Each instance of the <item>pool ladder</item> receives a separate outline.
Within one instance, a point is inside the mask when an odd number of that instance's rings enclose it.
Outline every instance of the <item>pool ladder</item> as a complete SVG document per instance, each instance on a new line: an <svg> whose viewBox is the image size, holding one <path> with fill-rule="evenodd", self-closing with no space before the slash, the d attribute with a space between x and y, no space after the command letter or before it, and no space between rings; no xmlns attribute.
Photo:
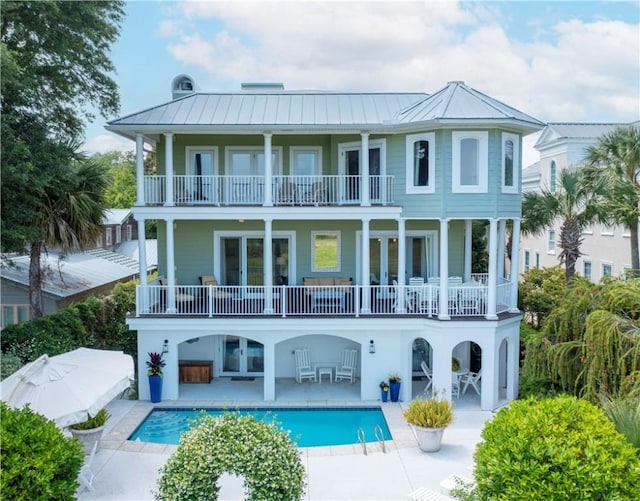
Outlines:
<svg viewBox="0 0 640 501"><path fill-rule="evenodd" d="M386 446L384 438L384 434L380 425L376 424L374 428L374 435L378 441L378 442L383 453L386 453ZM367 451L365 431L362 427L359 427L357 431L358 440L362 447L364 455L367 455Z"/></svg>

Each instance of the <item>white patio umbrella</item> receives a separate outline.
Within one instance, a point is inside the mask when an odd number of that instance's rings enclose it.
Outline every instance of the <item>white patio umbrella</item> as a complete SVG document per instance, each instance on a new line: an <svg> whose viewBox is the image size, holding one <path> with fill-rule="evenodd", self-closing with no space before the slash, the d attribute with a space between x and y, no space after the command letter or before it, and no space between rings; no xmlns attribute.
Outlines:
<svg viewBox="0 0 640 501"><path fill-rule="evenodd" d="M30 403L31 409L54 421L58 427L63 428L86 420L89 414L93 415L129 386L134 376L134 366L132 357L122 352L84 348L80 348L73 351L51 357L44 355L32 362L27 364L0 383L0 398L13 408L21 408Z"/></svg>

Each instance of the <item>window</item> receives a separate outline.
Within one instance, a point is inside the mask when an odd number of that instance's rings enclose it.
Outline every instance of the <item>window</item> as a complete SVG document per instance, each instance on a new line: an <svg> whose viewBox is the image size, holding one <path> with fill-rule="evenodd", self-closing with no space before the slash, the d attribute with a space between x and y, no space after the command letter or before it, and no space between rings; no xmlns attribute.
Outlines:
<svg viewBox="0 0 640 501"><path fill-rule="evenodd" d="M547 235L547 253L550 254L555 254L556 238L556 234L555 230L554 230L549 229Z"/></svg>
<svg viewBox="0 0 640 501"><path fill-rule="evenodd" d="M324 232L311 232L312 272L337 272L341 271L341 254L340 250L341 246L339 231L328 231Z"/></svg>
<svg viewBox="0 0 640 501"><path fill-rule="evenodd" d="M519 153L519 139L517 135L509 133L502 133L502 145L503 149L502 156L502 193L517 193L518 191Z"/></svg>
<svg viewBox="0 0 640 501"><path fill-rule="evenodd" d="M453 180L452 191L459 193L486 193L488 185L488 132L452 132L453 150L452 154L453 172Z"/></svg>
<svg viewBox="0 0 640 501"><path fill-rule="evenodd" d="M185 150L185 155L186 161L185 172L186 176L177 176L175 180L176 186L175 190L179 200L186 202L192 202L195 200L207 200L214 204L220 202L220 190L218 178L214 177L218 174L217 160L218 156L217 148L213 147L194 147L188 146Z"/></svg>
<svg viewBox="0 0 640 501"><path fill-rule="evenodd" d="M435 134L431 133L408 135L406 139L406 193L433 193L435 190L435 174L434 170L435 166Z"/></svg>
<svg viewBox="0 0 640 501"><path fill-rule="evenodd" d="M96 247L98 248L102 248L103 246L103 238L101 234L96 240Z"/></svg>
<svg viewBox="0 0 640 501"><path fill-rule="evenodd" d="M527 250L525 250L524 253L524 270L525 272L529 270L530 268L530 252Z"/></svg>
<svg viewBox="0 0 640 501"><path fill-rule="evenodd" d="M110 228L106 228L105 233L105 239L106 245L107 247L112 245L112 229Z"/></svg>
<svg viewBox="0 0 640 501"><path fill-rule="evenodd" d="M121 228L120 226L116 226L115 228L116 232L116 244L122 243L120 242L122 241L121 234Z"/></svg>
<svg viewBox="0 0 640 501"><path fill-rule="evenodd" d="M127 241L131 241L132 239L132 226L131 224L127 224L126 227L126 239Z"/></svg>
<svg viewBox="0 0 640 501"><path fill-rule="evenodd" d="M19 304L17 305L2 305L2 322L1 327L3 328L7 326L26 321L30 319L30 305Z"/></svg>
<svg viewBox="0 0 640 501"><path fill-rule="evenodd" d="M552 161L550 166L549 173L549 189L551 193L555 193L556 191L557 177L557 169L555 161Z"/></svg>
<svg viewBox="0 0 640 501"><path fill-rule="evenodd" d="M322 149L319 147L292 147L290 151L290 174L298 176L313 176L321 174L322 156Z"/></svg>
<svg viewBox="0 0 640 501"><path fill-rule="evenodd" d="M591 280L592 276L592 263L589 261L584 261L583 264L583 276L588 279Z"/></svg>
<svg viewBox="0 0 640 501"><path fill-rule="evenodd" d="M536 268L540 268L540 256L539 252L536 252L535 255L535 266Z"/></svg>
<svg viewBox="0 0 640 501"><path fill-rule="evenodd" d="M601 269L601 273L602 277L608 276L612 276L613 272L613 265L610 263L602 263Z"/></svg>

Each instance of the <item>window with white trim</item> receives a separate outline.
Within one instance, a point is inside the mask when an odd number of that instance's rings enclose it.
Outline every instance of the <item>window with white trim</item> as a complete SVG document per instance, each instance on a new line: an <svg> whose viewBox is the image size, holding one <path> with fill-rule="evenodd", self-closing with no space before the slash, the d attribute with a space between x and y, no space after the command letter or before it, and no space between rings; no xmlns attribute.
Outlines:
<svg viewBox="0 0 640 501"><path fill-rule="evenodd" d="M290 148L290 174L298 176L313 176L321 174L322 158L322 147L301 147L297 146Z"/></svg>
<svg viewBox="0 0 640 501"><path fill-rule="evenodd" d="M511 133L502 133L502 193L518 193L518 184L519 180L518 175L520 168L519 137Z"/></svg>
<svg viewBox="0 0 640 501"><path fill-rule="evenodd" d="M24 304L16 304L14 305L2 305L2 312L1 327L3 328L7 326L30 320L30 305Z"/></svg>
<svg viewBox="0 0 640 501"><path fill-rule="evenodd" d="M218 147L188 146L185 149L185 155L186 161L185 172L186 176L176 176L175 180L176 186L175 190L179 201L190 202L197 200L207 200L213 203L219 203L220 199L220 183L217 177L218 173Z"/></svg>
<svg viewBox="0 0 640 501"><path fill-rule="evenodd" d="M116 244L117 244L121 243L122 239L122 233L120 225L115 227L116 233Z"/></svg>
<svg viewBox="0 0 640 501"><path fill-rule="evenodd" d="M433 193L435 190L435 133L423 133L421 134L414 134L406 136L406 193Z"/></svg>
<svg viewBox="0 0 640 501"><path fill-rule="evenodd" d="M524 272L529 271L530 267L530 252L527 250L525 250L524 253Z"/></svg>
<svg viewBox="0 0 640 501"><path fill-rule="evenodd" d="M127 224L126 227L126 239L127 241L131 241L132 239L132 226L131 224Z"/></svg>
<svg viewBox="0 0 640 501"><path fill-rule="evenodd" d="M555 230L551 229L550 228L547 232L547 253L550 254L555 254L556 250L555 251L556 243L556 234Z"/></svg>
<svg viewBox="0 0 640 501"><path fill-rule="evenodd" d="M452 160L453 168L452 191L455 193L486 193L488 189L488 132L478 131L454 131L452 134Z"/></svg>
<svg viewBox="0 0 640 501"><path fill-rule="evenodd" d="M557 182L557 169L556 162L552 161L550 165L549 172L549 190L552 194L556 192Z"/></svg>
<svg viewBox="0 0 640 501"><path fill-rule="evenodd" d="M535 266L536 268L540 268L540 256L539 252L535 252Z"/></svg>
<svg viewBox="0 0 640 501"><path fill-rule="evenodd" d="M106 245L107 247L112 245L112 229L110 228L106 228L105 233L105 239Z"/></svg>
<svg viewBox="0 0 640 501"><path fill-rule="evenodd" d="M613 274L613 264L604 262L602 263L601 264L601 277L610 276L614 275Z"/></svg>
<svg viewBox="0 0 640 501"><path fill-rule="evenodd" d="M589 261L584 260L583 265L583 276L588 279L591 280L592 276L592 263Z"/></svg>

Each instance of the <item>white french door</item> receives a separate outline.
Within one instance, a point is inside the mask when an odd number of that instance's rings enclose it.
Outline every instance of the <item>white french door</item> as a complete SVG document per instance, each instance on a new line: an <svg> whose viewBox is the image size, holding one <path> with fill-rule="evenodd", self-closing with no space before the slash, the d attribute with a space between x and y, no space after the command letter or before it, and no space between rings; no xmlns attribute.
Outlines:
<svg viewBox="0 0 640 501"><path fill-rule="evenodd" d="M264 346L259 342L249 339L232 335L223 335L221 339L220 354L221 352L221 375L226 376L249 376L262 375L264 370Z"/></svg>

